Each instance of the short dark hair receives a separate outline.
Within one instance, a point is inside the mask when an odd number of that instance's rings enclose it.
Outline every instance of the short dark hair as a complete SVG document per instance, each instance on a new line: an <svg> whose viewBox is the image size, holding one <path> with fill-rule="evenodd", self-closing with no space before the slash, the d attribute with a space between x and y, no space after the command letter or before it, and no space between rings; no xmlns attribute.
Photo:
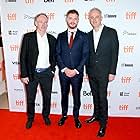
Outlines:
<svg viewBox="0 0 140 140"><path fill-rule="evenodd" d="M70 10L66 13L66 17L70 14L75 14L79 16L79 14L77 10L73 9L71 10Z"/></svg>

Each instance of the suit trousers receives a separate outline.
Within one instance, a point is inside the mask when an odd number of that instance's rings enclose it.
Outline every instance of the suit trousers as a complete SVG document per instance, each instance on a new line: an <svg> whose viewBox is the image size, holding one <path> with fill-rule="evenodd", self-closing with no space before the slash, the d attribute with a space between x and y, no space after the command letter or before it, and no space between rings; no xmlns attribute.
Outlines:
<svg viewBox="0 0 140 140"><path fill-rule="evenodd" d="M74 105L73 110L73 115L76 120L79 116L79 111L81 104L80 95L83 79L83 74L78 74L71 78L68 77L64 74L66 73L59 72L59 76L61 88L61 98L62 114L63 116L67 116L68 108L68 98L70 90L70 84L72 88L73 102Z"/></svg>
<svg viewBox="0 0 140 140"><path fill-rule="evenodd" d="M108 80L108 76L104 77L106 76L99 76L97 75L96 77L96 75L92 77L89 76L89 82L91 90L93 97L94 108L94 112L93 116L95 116L99 121L101 126L105 126L107 122L108 118L108 108L107 93Z"/></svg>
<svg viewBox="0 0 140 140"><path fill-rule="evenodd" d="M52 83L54 74L52 73L50 69L46 69L45 71L39 73L35 72L33 81L28 81L30 82L26 85L27 101L27 112L28 120L34 120L35 112L35 102L37 90L38 85L40 85L41 90L43 99L43 105L42 112L43 118L45 118L49 116L50 112L51 97L52 87Z"/></svg>

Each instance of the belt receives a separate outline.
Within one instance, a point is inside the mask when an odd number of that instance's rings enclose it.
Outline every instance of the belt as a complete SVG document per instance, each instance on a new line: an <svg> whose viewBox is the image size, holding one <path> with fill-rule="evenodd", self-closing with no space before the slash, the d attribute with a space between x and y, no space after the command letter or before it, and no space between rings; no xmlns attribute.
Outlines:
<svg viewBox="0 0 140 140"><path fill-rule="evenodd" d="M37 68L36 67L35 72L40 73L45 71L49 68Z"/></svg>

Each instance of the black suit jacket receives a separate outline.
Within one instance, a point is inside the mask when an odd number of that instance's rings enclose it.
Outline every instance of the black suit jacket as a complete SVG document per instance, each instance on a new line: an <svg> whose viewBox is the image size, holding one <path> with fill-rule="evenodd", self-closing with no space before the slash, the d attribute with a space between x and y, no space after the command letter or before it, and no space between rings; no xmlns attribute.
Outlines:
<svg viewBox="0 0 140 140"><path fill-rule="evenodd" d="M86 65L86 72L91 76L95 75L95 73L101 76L108 76L106 75L111 74L115 75L116 74L116 70L118 58L119 44L118 38L116 30L108 27L104 26L100 37L96 52L95 53L94 45L93 34L93 30L92 30L88 33L89 41L90 50L89 57L88 61Z"/></svg>
<svg viewBox="0 0 140 140"><path fill-rule="evenodd" d="M87 34L83 32L78 29L75 36L72 48L70 50L68 43L68 32L67 30L59 34L57 39L56 48L56 52L57 64L60 70L61 70L66 67L70 68L71 69L75 69L79 71L81 73L83 73L83 69L88 57L89 50L88 39Z"/></svg>
<svg viewBox="0 0 140 140"><path fill-rule="evenodd" d="M35 30L34 32L26 33L23 38L21 47L20 58L20 64L21 74L21 78L28 77L29 77L30 80L33 80L35 70L36 66L39 53L37 39L37 33ZM49 45L49 57L50 67L51 71L54 71L55 72L56 61L55 60L55 48L56 38L51 35L47 33L47 35L46 33L48 39Z"/></svg>

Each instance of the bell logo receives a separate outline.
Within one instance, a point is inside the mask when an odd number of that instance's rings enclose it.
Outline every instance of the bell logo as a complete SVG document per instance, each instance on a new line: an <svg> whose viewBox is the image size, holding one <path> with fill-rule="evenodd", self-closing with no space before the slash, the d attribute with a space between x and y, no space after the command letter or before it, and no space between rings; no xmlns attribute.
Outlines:
<svg viewBox="0 0 140 140"><path fill-rule="evenodd" d="M10 45L10 49L13 53L13 51L16 52L19 50L19 46L15 44L11 44L13 45Z"/></svg>
<svg viewBox="0 0 140 140"><path fill-rule="evenodd" d="M24 102L23 100L16 100L16 106L23 106Z"/></svg>
<svg viewBox="0 0 140 140"><path fill-rule="evenodd" d="M73 3L75 1L73 0L64 0L65 3Z"/></svg>
<svg viewBox="0 0 140 140"><path fill-rule="evenodd" d="M9 13L7 16L8 20L11 21L15 21L16 19L16 13Z"/></svg>
<svg viewBox="0 0 140 140"><path fill-rule="evenodd" d="M33 4L34 2L34 0L25 0L25 3L29 4Z"/></svg>
<svg viewBox="0 0 140 140"><path fill-rule="evenodd" d="M124 46L124 53L133 53L134 47L135 46L130 46L132 45L128 46Z"/></svg>
<svg viewBox="0 0 140 140"><path fill-rule="evenodd" d="M93 106L93 104L83 104L83 108L86 110L91 110Z"/></svg>
<svg viewBox="0 0 140 140"><path fill-rule="evenodd" d="M128 110L128 105L119 105L119 110Z"/></svg>
<svg viewBox="0 0 140 140"><path fill-rule="evenodd" d="M136 12L126 12L126 19L129 20L135 20L136 18Z"/></svg>
<svg viewBox="0 0 140 140"><path fill-rule="evenodd" d="M132 78L130 77L122 77L121 80L122 83L126 84L130 83Z"/></svg>
<svg viewBox="0 0 140 140"><path fill-rule="evenodd" d="M20 79L20 75L18 74L13 74L13 79L15 80L19 80Z"/></svg>

